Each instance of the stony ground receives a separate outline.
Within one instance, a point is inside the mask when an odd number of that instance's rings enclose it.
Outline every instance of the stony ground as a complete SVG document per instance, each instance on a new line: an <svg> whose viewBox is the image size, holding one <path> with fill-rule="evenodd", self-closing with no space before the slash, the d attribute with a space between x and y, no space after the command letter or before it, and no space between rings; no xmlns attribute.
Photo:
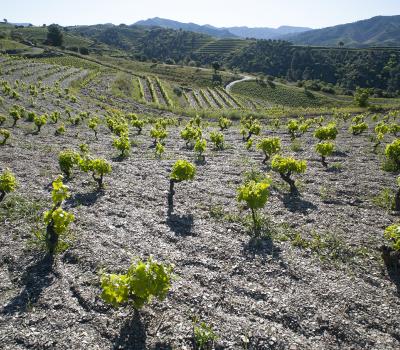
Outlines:
<svg viewBox="0 0 400 350"><path fill-rule="evenodd" d="M263 214L270 222L269 227L272 238L252 240L243 219L249 214L236 203L236 190L243 180L245 172L251 170L269 173L269 168L261 164L263 157L259 152L246 150L236 124L226 132L226 150L220 151L207 150L205 164L197 164L197 174L194 182L177 184L173 208L168 208L169 172L174 161L181 158L194 161L194 152L186 149L178 134L181 127L170 127L163 160L155 159L148 125L139 137L132 129L131 137L136 143L129 157L121 161L111 146L112 136L103 125L97 142L87 126L67 126L66 135L54 136L55 125L47 124L39 135L33 135L33 124L21 120L14 129L11 141L0 148L0 171L7 167L13 170L19 180L19 189L0 205L0 341L3 349L193 349L192 317L196 316L213 327L218 336L216 349L246 349L265 349L398 349L400 345L399 279L395 272L386 268L380 253L384 228L398 220L397 216L376 206L372 200L384 188L394 188L396 176L381 170L382 155L374 154L368 134L355 137L347 132L348 125L342 125L337 141L337 152L328 160L331 167L324 169L314 151L315 142L310 131L300 139L301 150L292 151L290 139L283 127L276 130L265 124L262 135L280 135L285 146L284 153L309 161L307 172L297 177L301 194L299 198L290 197L278 175L272 174L274 186ZM50 206L50 183L59 173L58 154L61 149L76 149L85 141L93 155L106 158L112 163L113 173L105 178L106 190L98 193L89 175L76 172L69 184L72 196L64 206L76 215L70 248L51 262L34 242L33 233L39 226L37 217ZM137 314L128 308L114 309L104 304L100 297L99 278L101 271L123 272L136 257L146 258L151 255L161 262L174 264L176 277L166 300L153 302ZM101 115L104 111L93 93L95 87L89 86L74 104L62 99L61 106L68 106L75 112L90 110ZM50 91L45 97L38 97L34 107L29 107L29 96L24 93L17 103L37 112L63 110ZM103 91L112 106L134 112L153 112L146 107L120 99L112 99ZM3 95L2 113L6 113L14 101ZM299 237L313 243L308 248L299 244ZM206 134L215 129L214 123L208 123ZM12 82L13 74L5 77Z"/></svg>

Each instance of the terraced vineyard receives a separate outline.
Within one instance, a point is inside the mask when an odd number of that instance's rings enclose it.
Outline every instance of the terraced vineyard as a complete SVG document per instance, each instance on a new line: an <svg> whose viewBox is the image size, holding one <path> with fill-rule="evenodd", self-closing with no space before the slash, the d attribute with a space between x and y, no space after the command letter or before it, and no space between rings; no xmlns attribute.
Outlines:
<svg viewBox="0 0 400 350"><path fill-rule="evenodd" d="M303 107L312 106L316 107L321 106L329 106L340 105L341 103L333 98L309 91L305 91L303 88L299 88L292 86L288 86L278 83L273 83L261 85L254 81L246 81L233 85L232 92L260 101L265 101L271 104L280 105L287 105L293 107ZM342 103L345 104L344 100Z"/></svg>
<svg viewBox="0 0 400 350"><path fill-rule="evenodd" d="M280 105L305 106L333 105L334 99L320 95L309 101L303 90L276 83L274 89L252 81L235 84L230 93L221 87L169 78L171 71L159 77L156 72L133 70L132 66L70 56L35 59L22 59L0 55L0 341L3 349L80 349L83 343L89 349L198 349L197 331L207 332L207 347L218 349L396 349L400 348L399 267L391 233L396 231L400 207L396 209L398 148L399 110L370 114L365 108L357 116L344 109L329 109L325 116L286 119ZM163 276L164 292L140 283L155 299L120 293L120 284L112 280L129 278L129 271L143 267ZM222 117L234 112L241 122ZM114 292L120 299L111 299Z"/></svg>
<svg viewBox="0 0 400 350"><path fill-rule="evenodd" d="M194 52L201 54L214 55L222 55L232 53L236 50L243 48L251 44L251 41L244 40L240 39L221 39L219 40L211 41L202 46Z"/></svg>

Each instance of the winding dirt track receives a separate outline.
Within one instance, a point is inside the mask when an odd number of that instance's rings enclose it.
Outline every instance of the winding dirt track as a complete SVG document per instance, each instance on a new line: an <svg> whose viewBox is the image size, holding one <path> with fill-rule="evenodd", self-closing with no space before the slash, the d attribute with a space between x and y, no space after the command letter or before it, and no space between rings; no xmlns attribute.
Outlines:
<svg viewBox="0 0 400 350"><path fill-rule="evenodd" d="M250 76L244 76L242 79L234 81L228 84L225 88L228 93L230 92L234 85L235 85L242 82L253 80L255 80L255 78Z"/></svg>

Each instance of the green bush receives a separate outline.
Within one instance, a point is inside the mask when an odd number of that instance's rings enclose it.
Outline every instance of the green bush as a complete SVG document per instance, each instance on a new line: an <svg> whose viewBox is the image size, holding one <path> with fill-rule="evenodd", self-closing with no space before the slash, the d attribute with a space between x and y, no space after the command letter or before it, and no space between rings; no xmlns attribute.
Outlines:
<svg viewBox="0 0 400 350"><path fill-rule="evenodd" d="M261 131L261 126L258 120L251 116L245 116L243 117L242 117L240 122L241 124L241 132L244 141L248 142L253 135L259 135Z"/></svg>
<svg viewBox="0 0 400 350"><path fill-rule="evenodd" d="M368 130L368 124L365 122L361 122L350 126L350 132L354 135L359 135L363 133L364 131Z"/></svg>
<svg viewBox="0 0 400 350"><path fill-rule="evenodd" d="M321 142L317 144L315 148L316 152L321 156L321 161L324 167L327 167L326 157L330 156L334 152L335 148L334 144L331 142Z"/></svg>
<svg viewBox="0 0 400 350"><path fill-rule="evenodd" d="M43 220L46 225L46 232L45 239L46 247L50 254L52 255L59 250L59 244L60 238L67 233L69 226L75 219L74 215L66 211L61 208L62 204L70 195L68 187L63 184L62 180L62 176L59 176L53 183L52 197L53 207L44 213Z"/></svg>
<svg viewBox="0 0 400 350"><path fill-rule="evenodd" d="M94 159L90 161L89 166L89 170L91 170L93 179L97 182L99 190L104 188L103 181L104 175L110 174L112 172L112 168L111 166L106 160L102 159Z"/></svg>
<svg viewBox="0 0 400 350"><path fill-rule="evenodd" d="M393 163L396 169L399 170L400 168L400 139L395 139L391 144L387 145L385 151L385 155L388 161Z"/></svg>
<svg viewBox="0 0 400 350"><path fill-rule="evenodd" d="M34 119L34 124L36 125L37 129L37 133L39 133L40 132L42 127L47 124L47 115L46 114L39 116L35 116Z"/></svg>
<svg viewBox="0 0 400 350"><path fill-rule="evenodd" d="M128 134L123 133L119 138L115 138L113 141L113 147L114 147L121 152L121 157L125 157L130 150L131 148L131 142L130 142Z"/></svg>
<svg viewBox="0 0 400 350"><path fill-rule="evenodd" d="M261 209L265 206L269 196L269 188L271 184L271 180L267 178L262 181L258 182L252 180L246 183L241 186L237 189L238 194L237 198L238 202L244 201L249 209L251 210L253 222L254 233L257 234L259 231L259 220L257 219L256 210Z"/></svg>
<svg viewBox="0 0 400 350"><path fill-rule="evenodd" d="M98 117L96 116L95 116L91 118L90 119L88 122L88 127L94 132L96 140L98 140L98 128L99 122L100 122Z"/></svg>
<svg viewBox="0 0 400 350"><path fill-rule="evenodd" d="M174 195L174 184L179 182L193 180L194 177L196 173L196 167L191 163L185 160L178 160L173 166L170 176L170 194Z"/></svg>
<svg viewBox="0 0 400 350"><path fill-rule="evenodd" d="M9 193L14 192L17 186L17 181L14 174L8 169L6 169L0 176L0 203L4 199L6 194Z"/></svg>
<svg viewBox="0 0 400 350"><path fill-rule="evenodd" d="M297 195L298 191L295 185L295 181L290 177L294 173L303 173L307 170L307 165L306 161L301 160L297 160L291 157L283 157L277 154L272 160L271 166L274 171L278 172L283 180L289 184L291 193L293 195Z"/></svg>
<svg viewBox="0 0 400 350"><path fill-rule="evenodd" d="M314 136L321 141L334 140L336 139L338 132L338 130L336 126L336 123L329 123L328 125L319 127L315 131Z"/></svg>
<svg viewBox="0 0 400 350"><path fill-rule="evenodd" d="M57 136L65 133L65 126L66 125L62 124L56 129L55 134L56 136L57 134Z"/></svg>
<svg viewBox="0 0 400 350"><path fill-rule="evenodd" d="M210 133L210 139L213 144L214 144L215 149L220 150L224 149L224 136L222 133L215 131L214 131Z"/></svg>
<svg viewBox="0 0 400 350"><path fill-rule="evenodd" d="M280 152L281 148L282 147L280 138L276 137L269 137L263 139L258 143L256 147L263 152L265 157L263 161L263 165L264 164L269 160L271 156Z"/></svg>
<svg viewBox="0 0 400 350"><path fill-rule="evenodd" d="M228 129L232 124L232 121L227 118L223 117L220 117L218 121L218 125L219 125L221 131Z"/></svg>
<svg viewBox="0 0 400 350"><path fill-rule="evenodd" d="M213 346L213 342L218 339L217 335L216 335L211 326L208 325L204 322L200 322L196 319L194 322L193 327L193 332L194 340L196 347L196 349L203 350L214 348Z"/></svg>
<svg viewBox="0 0 400 350"><path fill-rule="evenodd" d="M55 111L49 115L51 116L49 117L53 124L57 124L58 121L61 115L60 112L56 111Z"/></svg>
<svg viewBox="0 0 400 350"><path fill-rule="evenodd" d="M399 251L400 251L400 225L398 224L394 224L396 225L392 225L386 228L384 233L384 237L391 242L391 245L394 250Z"/></svg>
<svg viewBox="0 0 400 350"><path fill-rule="evenodd" d="M168 134L167 129L166 131L167 121L161 120L160 119L150 131L150 135L154 140L154 147L157 143L158 142L163 143L163 140L167 138Z"/></svg>
<svg viewBox="0 0 400 350"><path fill-rule="evenodd" d="M194 150L198 159L202 161L206 160L205 159L204 153L206 150L207 145L207 141L205 139L201 139L199 138L196 142L194 148Z"/></svg>
<svg viewBox="0 0 400 350"><path fill-rule="evenodd" d="M199 126L193 126L192 123L188 123L185 127L186 128L182 129L180 134L182 139L186 142L186 147L189 148L193 147L193 143L194 143L199 139L202 137L202 132Z"/></svg>
<svg viewBox="0 0 400 350"><path fill-rule="evenodd" d="M59 153L59 164L61 171L65 174L67 178L71 178L73 168L78 165L81 158L81 156L76 152L72 150L64 150Z"/></svg>
<svg viewBox="0 0 400 350"><path fill-rule="evenodd" d="M161 158L165 151L165 147L159 142L157 142L155 149L155 153L157 157Z"/></svg>
<svg viewBox="0 0 400 350"><path fill-rule="evenodd" d="M102 291L101 298L107 303L117 307L126 304L130 304L137 310L141 309L144 305L150 302L154 297L160 300L164 300L171 287L173 266L161 264L155 261L151 257L145 262L140 260L130 266L126 274L103 274L101 278L101 285Z"/></svg>
<svg viewBox="0 0 400 350"><path fill-rule="evenodd" d="M10 137L11 135L10 131L9 131L6 129L4 129L0 128L0 145L5 145L5 144Z"/></svg>

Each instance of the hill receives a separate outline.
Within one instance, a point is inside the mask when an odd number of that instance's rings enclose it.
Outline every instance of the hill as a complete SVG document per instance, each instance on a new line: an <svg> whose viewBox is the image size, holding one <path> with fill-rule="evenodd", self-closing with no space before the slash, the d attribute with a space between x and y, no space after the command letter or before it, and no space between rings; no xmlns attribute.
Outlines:
<svg viewBox="0 0 400 350"><path fill-rule="evenodd" d="M193 23L183 23L176 21L156 17L153 18L136 22L135 25L140 26L158 27L172 29L177 30L181 29L187 31L195 32L197 33L209 35L218 38L234 38L237 36L233 34L227 29L218 28L208 25L200 25Z"/></svg>
<svg viewBox="0 0 400 350"><path fill-rule="evenodd" d="M308 32L306 31L312 30L311 28L299 27L286 26L282 26L278 28L271 28L265 27L255 28L242 26L240 27L232 27L226 28L229 32L239 37L243 38L266 39L278 39L286 35L297 33Z"/></svg>
<svg viewBox="0 0 400 350"><path fill-rule="evenodd" d="M209 25L200 25L192 23L183 23L176 21L156 17L149 19L136 22L135 25L148 26L152 27L153 26L178 30L180 29L208 35L218 38L240 38L244 39L248 38L261 39L277 39L285 35L304 32L312 29L310 28L283 26L276 28L265 27L255 28L243 26L220 28Z"/></svg>
<svg viewBox="0 0 400 350"><path fill-rule="evenodd" d="M349 47L369 47L374 46L387 47L400 46L400 15L395 16L378 16L370 19L358 21L353 23L339 25L335 26L306 32L294 35L285 36L285 39L297 44L325 46L338 46L340 42Z"/></svg>

